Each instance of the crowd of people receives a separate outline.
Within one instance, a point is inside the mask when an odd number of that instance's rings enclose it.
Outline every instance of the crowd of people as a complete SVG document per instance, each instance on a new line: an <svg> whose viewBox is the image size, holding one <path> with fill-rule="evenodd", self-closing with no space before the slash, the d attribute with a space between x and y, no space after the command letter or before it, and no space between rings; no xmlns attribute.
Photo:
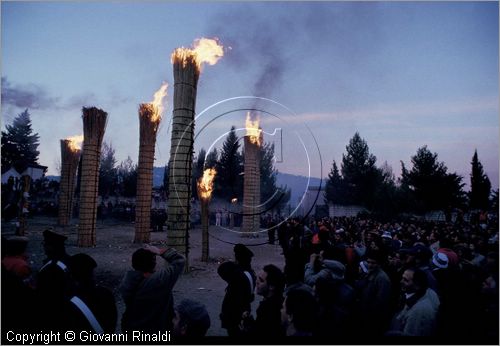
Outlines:
<svg viewBox="0 0 500 346"><path fill-rule="evenodd" d="M273 225L285 259L284 268L270 262L256 273L252 267L253 252L243 244L234 245L234 260L222 262L216 271L227 284L219 316L210 318L205 305L187 298L175 305L172 294L173 288L184 269L185 257L174 250L145 245L131 255L131 270L126 273L118 289L125 304L123 316L118 316L115 297L109 289L96 285L93 273L98 264L91 256L81 253L70 256L64 251L66 237L51 230L44 231L45 262L34 276L26 257L27 237L11 237L2 241L2 314L3 330L92 330L97 333L115 333L118 322L123 333L135 330L149 332L172 331L174 339L181 336L203 337L212 323L220 323L231 340L266 342L288 336L309 336L327 343L376 343L379 338L418 337L431 337L434 342L462 343L468 340L498 342L498 267L498 223L497 219L481 218L472 222L395 222L385 223L354 217L312 219L306 223L294 218ZM252 303L256 298L260 300L256 310L252 312Z"/></svg>

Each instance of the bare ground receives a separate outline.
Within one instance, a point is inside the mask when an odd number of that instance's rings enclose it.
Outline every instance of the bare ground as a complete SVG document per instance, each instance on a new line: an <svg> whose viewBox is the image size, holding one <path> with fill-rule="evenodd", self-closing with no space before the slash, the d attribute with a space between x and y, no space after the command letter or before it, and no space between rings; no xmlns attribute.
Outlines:
<svg viewBox="0 0 500 346"><path fill-rule="evenodd" d="M201 261L201 228L195 228L190 231L189 272L183 274L173 289L175 303L184 298L189 298L200 301L205 304L210 315L212 325L206 334L210 336L226 336L225 330L220 327L219 314L226 284L217 274L217 266L224 261L233 259L233 244L240 242L249 246L255 255L252 262L253 268L257 273L265 264L272 263L283 269L284 261L280 246L267 244L267 233L260 233L257 238L242 237L236 229L232 231L221 227L210 226L210 259L208 263ZM27 235L30 239L28 250L32 267L35 271L40 268L45 257L41 241L43 230L49 227L67 236L66 247L68 254L85 253L93 257L98 265L95 272L97 283L112 290L115 296L119 313L119 320L124 309L124 304L117 289L120 282L125 272L131 268L130 260L133 252L142 245L133 243L134 235L134 224L112 220L98 221L96 233L97 245L92 248L77 248L77 220L73 219L73 225L63 228L57 227L57 218L37 217L28 220L28 228ZM159 246L166 246L167 231L151 233L151 244ZM9 236L14 234L14 226L9 223L2 223L2 235ZM257 297L253 304L252 311L254 314L261 297Z"/></svg>

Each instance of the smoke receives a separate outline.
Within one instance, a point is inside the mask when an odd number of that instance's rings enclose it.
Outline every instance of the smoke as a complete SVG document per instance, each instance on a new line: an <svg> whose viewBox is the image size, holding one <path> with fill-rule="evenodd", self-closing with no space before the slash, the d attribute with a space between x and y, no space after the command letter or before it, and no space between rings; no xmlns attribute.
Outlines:
<svg viewBox="0 0 500 346"><path fill-rule="evenodd" d="M365 3L334 3L330 2L294 3L270 3L241 4L237 6L225 8L224 12L216 14L209 22L208 33L219 38L225 47L230 46L231 50L224 57L226 63L239 71L247 69L254 74L251 90L254 96L271 97L282 88L286 76L291 75L291 69L299 64L306 62L311 55L321 54L325 49L333 54L323 63L326 69L336 57L358 68L365 57L373 52L372 43L367 46L366 41L380 41L380 25L373 13L380 10L379 4ZM304 71L312 70L305 65ZM363 25L352 25L360 21ZM309 78L316 78L311 73ZM336 83L343 84L338 79Z"/></svg>

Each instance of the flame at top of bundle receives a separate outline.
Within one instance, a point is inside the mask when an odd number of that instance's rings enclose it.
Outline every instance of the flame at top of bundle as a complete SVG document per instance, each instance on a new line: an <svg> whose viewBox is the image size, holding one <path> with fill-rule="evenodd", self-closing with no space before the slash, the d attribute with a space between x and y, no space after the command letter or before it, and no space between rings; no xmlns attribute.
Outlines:
<svg viewBox="0 0 500 346"><path fill-rule="evenodd" d="M158 110L154 114L152 121L156 121L161 120L163 109L164 111L163 100L167 95L168 82L163 82L160 88L155 92L154 97L152 102L151 102L153 107Z"/></svg>
<svg viewBox="0 0 500 346"><path fill-rule="evenodd" d="M69 141L69 149L75 152L79 150L81 150L81 146L84 139L84 136L82 135L76 135L65 139Z"/></svg>
<svg viewBox="0 0 500 346"><path fill-rule="evenodd" d="M201 70L202 64L207 63L210 65L215 65L224 54L223 46L219 43L217 38L213 39L202 38L198 39L194 39L193 48L186 48L184 47L176 48L172 54L171 59L172 64L176 62L182 62L184 68L186 66L189 60L194 60L197 66L198 70Z"/></svg>
<svg viewBox="0 0 500 346"><path fill-rule="evenodd" d="M259 146L261 145L261 138L262 130L259 126L260 121L258 117L259 116L256 116L253 121L250 115L249 111L246 116L245 124L246 132L246 136L248 136L251 143L255 144Z"/></svg>
<svg viewBox="0 0 500 346"><path fill-rule="evenodd" d="M207 199L211 198L211 196L213 189L213 184L216 173L216 170L213 168L209 168L204 170L202 178L200 178L197 184L198 188L199 196L202 199Z"/></svg>

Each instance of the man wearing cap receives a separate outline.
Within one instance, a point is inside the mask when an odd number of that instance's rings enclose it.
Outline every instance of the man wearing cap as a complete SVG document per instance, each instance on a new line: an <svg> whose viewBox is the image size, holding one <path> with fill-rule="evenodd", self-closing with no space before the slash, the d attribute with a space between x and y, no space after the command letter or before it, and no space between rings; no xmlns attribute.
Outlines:
<svg viewBox="0 0 500 346"><path fill-rule="evenodd" d="M66 236L62 235L51 230L52 229L48 229L43 232L43 245L46 256L44 264L40 269L36 278L36 284L37 298L39 302L39 317L41 326L49 330L57 330L62 327L65 317L63 316L65 303L70 297L72 292L72 283L69 271L69 257L66 252L65 247Z"/></svg>
<svg viewBox="0 0 500 346"><path fill-rule="evenodd" d="M97 266L96 261L90 256L84 253L80 253L75 255L71 256L69 264L72 277L74 281L74 290L73 295L67 305L67 321L68 330L76 331L91 330L96 333L114 333L116 328L117 316L117 310L114 296L110 290L102 286L96 285L94 278L94 270Z"/></svg>
<svg viewBox="0 0 500 346"><path fill-rule="evenodd" d="M174 338L178 337L197 338L205 336L206 333L210 326L210 318L205 306L199 302L189 299L184 299L175 307L175 315L173 319L173 327L172 332Z"/></svg>
<svg viewBox="0 0 500 346"><path fill-rule="evenodd" d="M226 291L222 304L220 316L222 328L226 329L229 336L236 336L241 334L239 326L244 311L251 311L251 303L254 299L255 275L250 265L251 259L254 253L242 244L236 244L234 248L235 261L228 261L221 264L218 268L218 274L227 284Z"/></svg>

